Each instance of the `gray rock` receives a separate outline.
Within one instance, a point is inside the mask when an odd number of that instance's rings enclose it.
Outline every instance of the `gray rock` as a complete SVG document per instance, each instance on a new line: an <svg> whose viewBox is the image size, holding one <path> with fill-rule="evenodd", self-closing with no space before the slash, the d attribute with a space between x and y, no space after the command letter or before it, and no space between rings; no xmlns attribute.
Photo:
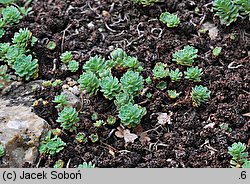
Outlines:
<svg viewBox="0 0 250 184"><path fill-rule="evenodd" d="M41 118L31 112L31 108L22 105L14 106L10 106L9 102L0 98L0 140L2 144L5 148L5 155L2 159L2 165L0 162L0 167L6 167L17 168L22 166L25 162L34 163L37 158L40 141L41 137L46 134L48 128L48 124Z"/></svg>
<svg viewBox="0 0 250 184"><path fill-rule="evenodd" d="M67 98L70 104L70 106L72 106L78 109L79 107L80 109L81 104L80 99L70 91L66 89L64 89L62 93L63 94L67 95L69 97Z"/></svg>

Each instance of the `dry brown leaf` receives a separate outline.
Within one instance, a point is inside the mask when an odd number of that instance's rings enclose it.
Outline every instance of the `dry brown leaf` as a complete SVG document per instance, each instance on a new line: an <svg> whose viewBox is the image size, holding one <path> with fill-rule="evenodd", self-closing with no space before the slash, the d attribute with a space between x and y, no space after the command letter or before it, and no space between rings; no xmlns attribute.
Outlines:
<svg viewBox="0 0 250 184"><path fill-rule="evenodd" d="M132 144L135 140L136 139L139 137L135 134L129 132L131 131L127 129L125 130L124 131L124 139L126 144L131 142Z"/></svg>
<svg viewBox="0 0 250 184"><path fill-rule="evenodd" d="M158 114L157 121L158 119L158 124L163 125L165 125L167 123L168 124L172 124L171 120L171 116L174 114L171 112L167 113L155 113Z"/></svg>
<svg viewBox="0 0 250 184"><path fill-rule="evenodd" d="M117 127L118 131L115 132L115 135L119 138L124 138L125 142L125 144L132 142L130 143L132 143L139 137L135 134L129 132L131 131L127 129L123 129L122 127Z"/></svg>

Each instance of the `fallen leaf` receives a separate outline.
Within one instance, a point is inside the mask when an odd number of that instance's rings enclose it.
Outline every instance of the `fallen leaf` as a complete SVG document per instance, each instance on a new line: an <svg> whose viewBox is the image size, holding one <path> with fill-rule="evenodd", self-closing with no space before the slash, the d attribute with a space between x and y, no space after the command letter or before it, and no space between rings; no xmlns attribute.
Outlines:
<svg viewBox="0 0 250 184"><path fill-rule="evenodd" d="M124 138L125 142L125 144L132 142L130 143L132 143L139 137L135 134L129 132L131 131L128 129L124 129L121 127L117 127L118 131L115 132L115 135L119 138Z"/></svg>
<svg viewBox="0 0 250 184"><path fill-rule="evenodd" d="M139 137L135 134L129 132L131 131L127 129L125 130L124 131L124 139L126 144L131 142L132 144L135 140L136 139Z"/></svg>
<svg viewBox="0 0 250 184"><path fill-rule="evenodd" d="M157 121L158 119L158 124L163 125L165 125L167 123L168 124L172 124L171 120L171 116L174 114L171 112L169 114L167 113L155 113L158 114Z"/></svg>

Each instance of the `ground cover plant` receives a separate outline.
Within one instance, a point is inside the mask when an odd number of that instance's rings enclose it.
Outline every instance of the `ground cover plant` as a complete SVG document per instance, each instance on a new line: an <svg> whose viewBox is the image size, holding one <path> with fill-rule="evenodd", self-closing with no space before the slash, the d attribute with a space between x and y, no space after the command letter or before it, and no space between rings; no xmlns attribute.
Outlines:
<svg viewBox="0 0 250 184"><path fill-rule="evenodd" d="M39 157L35 164L26 163L22 167L49 167L53 168L69 167L73 168L116 167L167 167L171 168L234 167L249 167L250 117L250 41L249 0L208 0L194 1L176 0L164 1L148 0L70 1L52 0L53 1L4 1L0 22L0 86L1 98L9 99L16 98L20 89L10 85L17 81L27 84L31 81L42 80L41 85L34 87L32 93L35 99L32 108L34 113L46 120L51 127L40 146ZM4 155L6 149L0 145L0 157ZM78 101L73 105L72 93Z"/></svg>

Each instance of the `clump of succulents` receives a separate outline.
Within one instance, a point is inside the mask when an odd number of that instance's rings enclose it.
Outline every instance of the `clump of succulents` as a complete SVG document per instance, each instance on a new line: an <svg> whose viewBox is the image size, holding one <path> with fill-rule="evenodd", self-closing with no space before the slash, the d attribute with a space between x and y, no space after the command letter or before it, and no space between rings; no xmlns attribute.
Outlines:
<svg viewBox="0 0 250 184"><path fill-rule="evenodd" d="M190 67L186 69L188 70L184 72L185 76L185 78L191 80L195 82L199 82L201 81L201 77L203 73L202 70L203 69L201 69L196 66L197 67Z"/></svg>
<svg viewBox="0 0 250 184"><path fill-rule="evenodd" d="M130 127L135 127L140 124L142 118L146 113L146 108L143 107L143 108L136 104L128 103L130 104L125 104L120 108L118 117L121 119L121 123L125 126Z"/></svg>
<svg viewBox="0 0 250 184"><path fill-rule="evenodd" d="M65 107L59 114L59 116L57 120L55 121L61 124L61 127L65 129L66 130L67 130L71 131L76 130L76 126L78 126L78 124L76 123L78 123L80 119L78 117L78 113L75 108L74 108L70 106L71 107Z"/></svg>
<svg viewBox="0 0 250 184"><path fill-rule="evenodd" d="M112 76L107 76L109 77L105 77L102 81L100 85L101 86L101 90L99 91L103 92L104 97L110 100L112 100L121 90L121 84L120 84L118 79L117 78Z"/></svg>
<svg viewBox="0 0 250 184"><path fill-rule="evenodd" d="M114 99L114 102L119 112L120 112L122 107L128 104L132 104L134 109L137 105L134 106L134 102L133 98L139 95L142 90L144 86L144 81L143 77L138 73L143 70L138 60L136 57L132 57L127 55L122 49L118 48L110 53L110 60L106 60L100 56L91 57L85 64L83 68L86 72L81 75L78 81L80 88L86 90L86 92L92 95L96 94L100 87L104 97L110 100ZM113 76L111 70L116 70L121 71L126 71L122 76L119 82L119 79ZM94 123L94 126L99 127L106 124L103 120L99 120ZM107 125L112 125L116 122L116 118L110 119L109 117ZM141 118L138 120L131 120L131 122L136 121L136 125L139 120L139 123ZM123 120L126 115L123 114ZM91 141L95 143L95 139Z"/></svg>
<svg viewBox="0 0 250 184"><path fill-rule="evenodd" d="M153 75L155 79L161 79L167 77L169 74L169 69L167 68L167 64L166 64L160 62L156 63L156 64L153 69Z"/></svg>
<svg viewBox="0 0 250 184"><path fill-rule="evenodd" d="M69 51L65 51L67 52L62 53L60 57L60 60L66 65L67 69L71 71L72 72L76 72L79 68L79 63L77 61L73 60L73 56L71 52Z"/></svg>
<svg viewBox="0 0 250 184"><path fill-rule="evenodd" d="M168 12L165 12L161 13L160 17L160 21L165 24L167 25L167 27L173 28L171 27L176 27L180 24L180 20L178 16L170 13Z"/></svg>
<svg viewBox="0 0 250 184"><path fill-rule="evenodd" d="M134 96L138 96L141 90L143 89L144 85L143 86L144 81L142 77L138 72L136 72L129 70L122 76L120 80L122 85L123 90L127 92L129 95Z"/></svg>
<svg viewBox="0 0 250 184"><path fill-rule="evenodd" d="M88 92L90 96L91 96L97 93L98 90L100 85L100 82L96 75L92 72L86 72L82 74L78 80L79 85L80 83L80 88L86 90L87 94Z"/></svg>
<svg viewBox="0 0 250 184"><path fill-rule="evenodd" d="M232 167L241 168L239 167L246 168L250 168L250 160L248 160L248 152L246 151L246 147L244 143L239 142L237 143L233 143L231 147L228 147L228 152L232 157L231 162L230 160L230 164Z"/></svg>
<svg viewBox="0 0 250 184"><path fill-rule="evenodd" d="M198 86L194 86L196 87L192 88L191 96L193 101L193 105L196 107L198 107L203 103L207 102L209 100L211 92L207 89L208 88L201 85Z"/></svg>
<svg viewBox="0 0 250 184"><path fill-rule="evenodd" d="M173 59L171 60L178 62L176 63L184 66L192 66L193 62L194 64L194 59L198 58L197 57L198 49L196 49L192 46L186 45L183 49L178 51L173 54Z"/></svg>
<svg viewBox="0 0 250 184"><path fill-rule="evenodd" d="M44 154L54 155L58 153L63 150L66 145L66 143L62 141L63 140L59 137L55 136L52 138L52 134L50 130L45 138L45 139L40 146L39 151Z"/></svg>

